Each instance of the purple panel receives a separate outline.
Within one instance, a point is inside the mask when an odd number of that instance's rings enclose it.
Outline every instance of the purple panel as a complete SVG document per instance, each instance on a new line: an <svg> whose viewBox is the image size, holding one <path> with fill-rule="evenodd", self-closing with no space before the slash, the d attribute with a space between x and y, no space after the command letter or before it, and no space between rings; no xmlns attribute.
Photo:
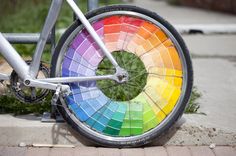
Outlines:
<svg viewBox="0 0 236 156"><path fill-rule="evenodd" d="M79 85L85 87L89 88L94 87L96 87L96 81L83 81L85 82L80 82Z"/></svg>
<svg viewBox="0 0 236 156"><path fill-rule="evenodd" d="M82 58L80 62L80 63L89 68L95 70L97 68L95 66L91 65L88 61L83 58Z"/></svg>
<svg viewBox="0 0 236 156"><path fill-rule="evenodd" d="M90 63L94 66L98 66L100 62L101 62L103 58L98 56L99 55L93 55L89 60Z"/></svg>
<svg viewBox="0 0 236 156"><path fill-rule="evenodd" d="M84 39L84 41L76 50L76 52L80 54L82 57L83 55L88 48L90 47L91 43L87 38L85 41Z"/></svg>
<svg viewBox="0 0 236 156"><path fill-rule="evenodd" d="M103 19L102 21L98 21L92 24L94 29L97 30L98 30L104 27Z"/></svg>
<svg viewBox="0 0 236 156"><path fill-rule="evenodd" d="M78 67L77 72L78 73L84 76L94 76L95 75L95 71L88 68L80 64Z"/></svg>
<svg viewBox="0 0 236 156"><path fill-rule="evenodd" d="M65 77L74 77L79 76L79 74L68 70L69 69L63 68L62 69L62 76Z"/></svg>
<svg viewBox="0 0 236 156"><path fill-rule="evenodd" d="M67 57L72 58L73 58L74 54L75 54L75 50L71 48L69 48L66 54Z"/></svg>
<svg viewBox="0 0 236 156"><path fill-rule="evenodd" d="M63 61L62 67L66 69L69 69L70 65L72 60L66 57L65 57Z"/></svg>
<svg viewBox="0 0 236 156"><path fill-rule="evenodd" d="M83 58L85 58L89 63L93 65L92 62L89 61L92 56L95 55L96 55L95 50L92 46L92 44L86 51L83 56Z"/></svg>
<svg viewBox="0 0 236 156"><path fill-rule="evenodd" d="M81 33L78 34L73 41L71 45L71 48L76 49L77 49L78 46L86 39L86 35L85 34L81 32Z"/></svg>
<svg viewBox="0 0 236 156"><path fill-rule="evenodd" d="M71 66L70 64L69 70L73 72L78 73L77 71L78 69L79 64L76 62L75 61L71 61Z"/></svg>

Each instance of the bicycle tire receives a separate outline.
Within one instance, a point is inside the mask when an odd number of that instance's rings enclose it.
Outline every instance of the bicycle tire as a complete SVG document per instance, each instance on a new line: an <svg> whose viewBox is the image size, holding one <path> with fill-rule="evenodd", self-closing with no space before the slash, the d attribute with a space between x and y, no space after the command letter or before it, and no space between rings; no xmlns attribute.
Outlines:
<svg viewBox="0 0 236 156"><path fill-rule="evenodd" d="M181 117L188 103L191 93L193 82L193 72L191 60L188 50L183 40L177 31L164 19L155 13L139 7L126 5L114 5L100 8L90 12L86 16L93 24L94 28L98 22L103 21L112 23L117 26L121 20L125 21L130 18L136 22L137 29L134 30L136 35L139 30L144 27L146 29L153 29L149 37L156 33L156 31L165 32L160 34L160 35L164 36L165 43L159 38L162 46L165 45L165 48L174 50L176 54L170 54L169 51L164 54L173 55L178 57L180 63L174 64L174 61L169 59L171 61L174 74L166 75L172 71L167 68L168 62L163 61L162 66L166 71L163 79L157 76L157 78L150 77L150 73L148 73L144 87L146 92L147 83L150 86L154 85L161 86L160 83L168 88L169 84L168 78L175 77L170 81L174 84L175 82L177 86L172 87L172 90L165 89L162 93L163 96L169 96L170 97L166 104L160 107L156 103L152 98L158 97L162 99L161 95L150 98L148 104L153 107L146 106L138 101L134 104L130 101L128 105L121 103L127 101L126 97L124 101L111 97L103 92L95 81L95 85L100 90L98 95L102 94L104 98L113 99L109 101L120 102L115 109L110 117L104 116L110 120L108 121L102 121L101 117L106 110L112 110L112 107L106 103L101 106L94 105L94 106L89 105L85 108L86 100L78 102L75 101L76 99L74 91L79 88L78 94L82 96L81 87L89 88L90 85L94 86L94 84L84 83L79 83L69 84L74 93L72 96L73 100L71 101L70 97L60 98L58 109L66 121L78 132L94 143L104 146L115 147L135 147L144 145L149 143L166 131ZM78 43L75 44L76 36L80 34L85 35L85 39L88 34L79 21L74 22L62 36L56 48L52 58L51 69L51 77L66 76L83 76L83 74L87 72L80 70L81 74L76 73L71 70L62 72L66 63L65 59L69 58L69 48L76 44L75 49L78 48ZM114 118L116 112L123 112L122 120L121 123L114 123L121 129L117 129L108 124L111 120L116 121ZM153 62L156 66L148 66L149 61L144 62L145 59L142 60L146 70L150 71L153 67L154 72L160 73L161 69L157 68L158 61ZM152 119L150 122L143 118L149 118L153 113L149 113L149 116L144 117L144 108L147 112L147 108L152 108L154 113L156 119ZM149 59L155 56L146 56L147 50L144 53L138 54L138 50L143 43L139 42L136 46L135 56L138 55L142 57L144 56ZM101 60L96 62L97 70L100 63L105 59L103 55ZM107 28L107 32L116 30L115 26ZM144 88L139 95L134 95L131 99L127 99L131 101L143 93ZM82 112L81 110L86 109L90 109L88 107L94 108L95 110ZM118 50L112 46L109 49L112 53ZM174 93L170 95L170 91L177 92L176 94L177 98L172 98ZM158 47L157 44L149 50L149 52ZM102 123L97 128L93 125L99 124L99 119ZM106 37L102 36L105 43L106 41ZM142 22L146 22L146 28L144 25ZM133 51L126 48L128 52ZM73 60L75 64L79 62ZM151 78L153 82L149 84ZM128 128L123 125L128 124ZM168 109L163 111L164 107ZM100 118L95 116L99 114ZM104 35L105 27L102 35ZM173 106L169 106L171 102ZM76 70L78 70L79 63L78 65ZM165 90L166 95L163 94ZM95 99L99 97L92 97ZM94 29L98 32L98 29ZM168 105L168 108L164 106ZM159 107L159 113L157 110ZM127 26L129 27L130 22ZM89 40L93 43L90 38ZM131 104L133 105L131 109ZM81 59L85 58L77 58Z"/></svg>

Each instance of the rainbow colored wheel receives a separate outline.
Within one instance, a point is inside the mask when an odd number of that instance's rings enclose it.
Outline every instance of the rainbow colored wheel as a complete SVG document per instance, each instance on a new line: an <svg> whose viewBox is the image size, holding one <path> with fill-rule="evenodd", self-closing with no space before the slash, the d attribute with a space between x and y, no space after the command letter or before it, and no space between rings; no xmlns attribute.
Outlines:
<svg viewBox="0 0 236 156"><path fill-rule="evenodd" d="M97 143L110 146L135 146L145 144L151 141L172 125L183 112L189 98L192 86L192 70L190 57L181 37L176 32L169 24L157 15L136 7L126 6L111 6L113 7L100 8L98 16L93 11L89 16L93 27L121 67L128 71L129 77L128 81L124 83L120 83L110 80L91 81L67 84L71 86L72 94L66 97L60 99L63 107L59 107L63 116L76 130ZM64 77L79 76L88 76L114 74L115 70L114 68L84 27L76 22L65 34L56 51L55 60L52 66L56 67L53 71L55 75Z"/></svg>

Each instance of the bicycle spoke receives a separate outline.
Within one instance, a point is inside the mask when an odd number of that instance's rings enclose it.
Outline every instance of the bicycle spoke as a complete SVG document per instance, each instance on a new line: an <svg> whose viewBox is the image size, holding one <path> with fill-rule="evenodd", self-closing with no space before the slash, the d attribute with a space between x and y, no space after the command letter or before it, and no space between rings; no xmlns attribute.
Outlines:
<svg viewBox="0 0 236 156"><path fill-rule="evenodd" d="M143 74L147 74L156 75L162 77L172 77L179 78L183 78L183 76L169 75L163 75L155 73L145 72L147 73L143 73ZM141 73L139 71L131 70L126 70L129 72L136 73Z"/></svg>
<svg viewBox="0 0 236 156"><path fill-rule="evenodd" d="M144 90L144 92L149 99L162 111L165 115L166 117L167 115L159 105L157 104L156 103L151 97L152 96L149 96L147 92Z"/></svg>

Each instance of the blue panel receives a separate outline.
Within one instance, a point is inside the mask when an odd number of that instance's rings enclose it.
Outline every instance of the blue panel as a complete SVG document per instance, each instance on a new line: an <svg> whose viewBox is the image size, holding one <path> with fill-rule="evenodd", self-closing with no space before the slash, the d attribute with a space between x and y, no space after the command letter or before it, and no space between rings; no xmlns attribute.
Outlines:
<svg viewBox="0 0 236 156"><path fill-rule="evenodd" d="M74 101L72 96L68 96L66 99L67 102L69 107L73 112L80 107L77 105L79 104L75 103L75 101Z"/></svg>
<svg viewBox="0 0 236 156"><path fill-rule="evenodd" d="M118 107L117 103L111 102L106 108L106 109L100 117L100 118L96 120L96 122L93 127L95 129L98 131L102 132L106 127L108 123L111 119Z"/></svg>

